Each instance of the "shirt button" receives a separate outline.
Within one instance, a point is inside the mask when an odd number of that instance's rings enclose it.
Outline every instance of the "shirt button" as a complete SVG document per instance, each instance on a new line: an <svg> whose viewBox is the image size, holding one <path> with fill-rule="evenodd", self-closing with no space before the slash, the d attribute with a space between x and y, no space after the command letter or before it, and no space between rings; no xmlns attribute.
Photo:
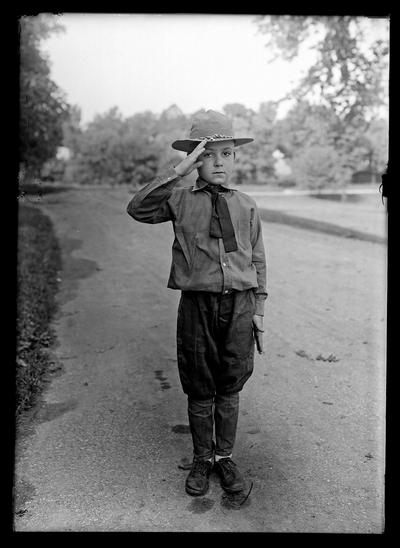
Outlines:
<svg viewBox="0 0 400 548"><path fill-rule="evenodd" d="M228 293L228 290L225 290L225 293Z"/></svg>
<svg viewBox="0 0 400 548"><path fill-rule="evenodd" d="M226 263L225 262L221 263L224 265L222 266L226 266Z"/></svg>

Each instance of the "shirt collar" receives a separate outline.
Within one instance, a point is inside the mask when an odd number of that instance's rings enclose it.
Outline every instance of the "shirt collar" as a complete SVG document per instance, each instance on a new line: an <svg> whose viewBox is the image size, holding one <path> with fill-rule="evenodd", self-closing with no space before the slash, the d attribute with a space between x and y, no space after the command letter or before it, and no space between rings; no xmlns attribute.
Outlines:
<svg viewBox="0 0 400 548"><path fill-rule="evenodd" d="M198 177L194 185L191 190L194 192L199 190L203 190L209 183L199 177ZM224 183L219 183L219 185L228 190L237 190L235 189L230 187L228 184Z"/></svg>

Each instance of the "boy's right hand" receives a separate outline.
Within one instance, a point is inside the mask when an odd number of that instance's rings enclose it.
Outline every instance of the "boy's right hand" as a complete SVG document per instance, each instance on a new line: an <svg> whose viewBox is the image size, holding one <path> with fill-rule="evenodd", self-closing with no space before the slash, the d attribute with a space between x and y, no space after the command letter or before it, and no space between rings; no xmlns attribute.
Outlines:
<svg viewBox="0 0 400 548"><path fill-rule="evenodd" d="M197 161L197 159L204 150L207 140L205 139L200 142L192 152L174 168L178 176L183 177L191 173L195 169L201 166L203 162L201 161Z"/></svg>

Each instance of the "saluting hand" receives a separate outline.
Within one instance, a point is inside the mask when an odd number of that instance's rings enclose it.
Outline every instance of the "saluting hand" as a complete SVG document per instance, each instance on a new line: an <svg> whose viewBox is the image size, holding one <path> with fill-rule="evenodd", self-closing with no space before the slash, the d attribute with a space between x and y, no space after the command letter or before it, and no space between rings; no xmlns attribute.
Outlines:
<svg viewBox="0 0 400 548"><path fill-rule="evenodd" d="M197 159L204 150L207 140L205 139L200 142L192 152L174 168L177 175L182 177L187 175L191 173L195 169L196 169L204 163L201 161L197 161Z"/></svg>

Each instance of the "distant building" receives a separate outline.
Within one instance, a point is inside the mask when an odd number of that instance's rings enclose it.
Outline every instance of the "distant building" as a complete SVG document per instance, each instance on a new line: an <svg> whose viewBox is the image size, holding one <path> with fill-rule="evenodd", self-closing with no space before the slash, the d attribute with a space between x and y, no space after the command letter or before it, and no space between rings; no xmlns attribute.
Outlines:
<svg viewBox="0 0 400 548"><path fill-rule="evenodd" d="M380 182L381 180L381 174L368 170L361 170L363 171L358 171L353 173L351 180L352 183L357 184L363 184Z"/></svg>
<svg viewBox="0 0 400 548"><path fill-rule="evenodd" d="M64 146L60 146L57 151L56 156L57 159L62 160L68 160L71 156L71 152L69 148Z"/></svg>

